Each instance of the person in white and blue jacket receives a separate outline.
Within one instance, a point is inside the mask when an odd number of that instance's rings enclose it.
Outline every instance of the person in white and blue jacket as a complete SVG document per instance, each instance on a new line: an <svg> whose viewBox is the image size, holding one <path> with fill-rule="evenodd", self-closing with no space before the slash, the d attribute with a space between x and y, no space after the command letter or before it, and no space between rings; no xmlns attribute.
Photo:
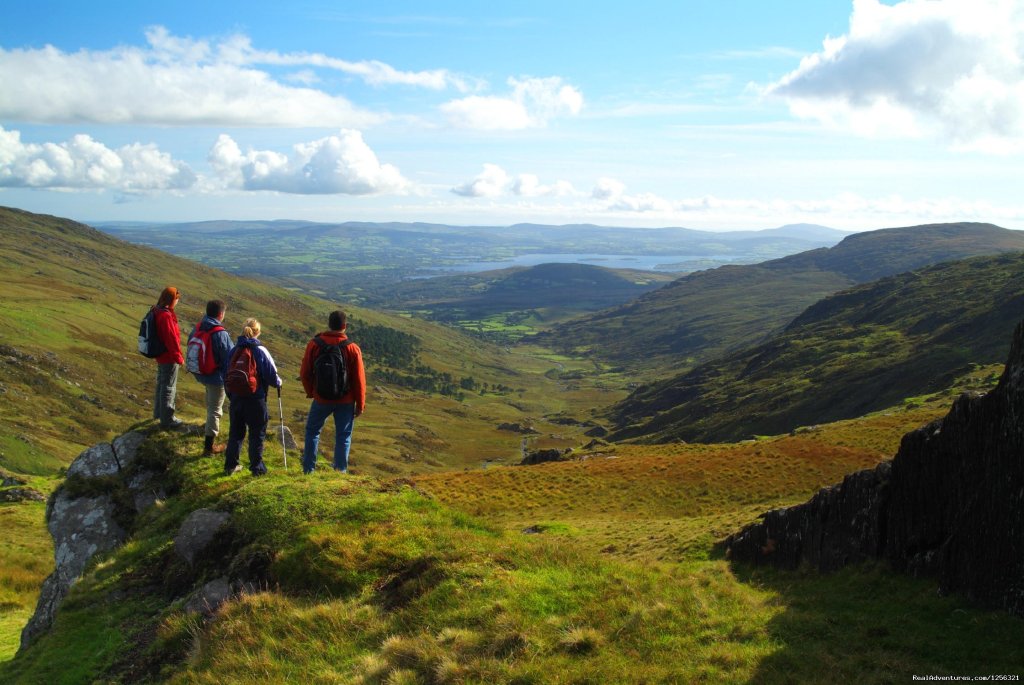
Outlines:
<svg viewBox="0 0 1024 685"><path fill-rule="evenodd" d="M248 447L251 473L257 477L268 472L263 460L266 427L269 422L267 402L267 391L269 387L281 388L282 384L274 359L258 339L261 332L260 322L253 317L245 321L242 335L238 337L236 344L230 351L225 369L226 383L225 387L230 403L229 417L230 421L229 437L225 453L225 475L231 475L242 470L239 460L242 443L248 429ZM231 379L228 375L229 368L237 350L246 347L250 348L255 362L257 384L254 392L244 394L233 392Z"/></svg>
<svg viewBox="0 0 1024 685"><path fill-rule="evenodd" d="M214 444L220 431L220 421L223 414L223 406L226 396L224 386L224 369L228 363L232 346L230 333L222 327L226 312L226 303L218 299L208 301L206 308L206 315L195 327L189 337L189 341L200 331L214 331L210 336L211 350L217 369L214 373L208 374L194 373L195 378L205 387L206 409L205 438L203 456L209 456L224 452L226 446Z"/></svg>

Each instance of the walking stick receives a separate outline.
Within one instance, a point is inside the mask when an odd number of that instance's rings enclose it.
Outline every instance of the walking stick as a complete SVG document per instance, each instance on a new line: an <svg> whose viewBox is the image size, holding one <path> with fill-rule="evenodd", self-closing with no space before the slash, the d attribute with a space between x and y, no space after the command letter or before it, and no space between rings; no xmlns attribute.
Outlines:
<svg viewBox="0 0 1024 685"><path fill-rule="evenodd" d="M283 417L283 407L280 387L278 387L277 391L279 403L279 411L281 423L280 425L281 431L281 439L285 470L287 471L287 456L285 440L285 427Z"/></svg>

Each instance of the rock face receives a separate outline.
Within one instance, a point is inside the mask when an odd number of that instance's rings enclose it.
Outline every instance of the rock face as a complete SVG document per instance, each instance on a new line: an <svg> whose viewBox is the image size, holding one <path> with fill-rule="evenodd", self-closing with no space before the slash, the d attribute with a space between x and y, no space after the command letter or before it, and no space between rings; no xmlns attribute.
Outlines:
<svg viewBox="0 0 1024 685"><path fill-rule="evenodd" d="M83 485L83 490L90 490L90 496L76 495L77 490L66 485L58 490L48 503L46 516L48 529L54 540L55 554L55 571L44 581L35 613L22 632L21 646L25 647L52 625L57 609L73 584L81 575L94 555L111 550L123 542L128 534L119 522L125 517L113 495L111 483L119 483L127 489L137 506L155 501L159 492L150 485L153 480L145 471L130 468L136 463L139 447L147 437L145 433L136 431L122 435L111 443L100 444L86 450L68 468L68 480ZM90 482L102 482L112 494L96 494L102 487L88 488Z"/></svg>
<svg viewBox="0 0 1024 685"><path fill-rule="evenodd" d="M942 591L960 593L980 604L1024 616L1024 322L1016 328L1007 365L997 387L985 396L961 395L945 418L905 435L895 459L874 469L851 474L841 484L822 490L807 503L766 513L761 521L724 541L731 559L753 564L767 564L790 569L806 565L826 572L866 559L886 559L900 572L937 577Z"/></svg>

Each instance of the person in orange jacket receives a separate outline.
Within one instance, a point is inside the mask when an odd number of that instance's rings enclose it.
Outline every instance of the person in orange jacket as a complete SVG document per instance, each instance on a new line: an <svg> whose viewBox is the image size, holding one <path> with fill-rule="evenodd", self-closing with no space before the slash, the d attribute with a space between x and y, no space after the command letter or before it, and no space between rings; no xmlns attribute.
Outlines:
<svg viewBox="0 0 1024 685"><path fill-rule="evenodd" d="M304 473L315 471L320 434L328 416L333 416L336 433L333 467L343 473L347 472L354 420L365 411L366 382L361 350L357 344L347 338L347 317L343 311L337 310L329 314L329 330L315 336L307 345L300 369L300 375L306 394L312 401L307 419L302 464Z"/></svg>
<svg viewBox="0 0 1024 685"><path fill-rule="evenodd" d="M172 286L167 286L161 293L154 309L154 317L156 332L165 347L166 351L155 358L157 365L157 376L153 407L153 418L159 420L161 428L166 430L180 427L184 423L175 416L176 383L179 369L184 361L181 348L179 324L175 309L181 297L180 291Z"/></svg>

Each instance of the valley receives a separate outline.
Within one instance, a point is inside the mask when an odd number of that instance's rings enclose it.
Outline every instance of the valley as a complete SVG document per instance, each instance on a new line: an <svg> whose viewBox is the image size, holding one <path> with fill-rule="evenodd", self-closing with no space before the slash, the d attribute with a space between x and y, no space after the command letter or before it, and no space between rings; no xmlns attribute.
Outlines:
<svg viewBox="0 0 1024 685"><path fill-rule="evenodd" d="M794 240L828 240L820 231L744 236L747 259L764 250L769 261L721 266L684 275L562 263L410 280L404 277L459 254L448 266L498 254L486 231L466 229L448 243L450 226L211 222L168 233L165 226L106 226L104 233L70 220L0 208L0 369L0 466L6 474L45 495L65 486L65 469L82 450L134 428L148 430L154 365L133 351L138 320L165 283L178 285L183 334L210 296L228 301L228 330L256 315L282 372L284 420L300 443L308 402L296 377L303 347L340 303L368 361L368 408L355 426L351 476L322 471L302 478L293 451L286 472L280 443L267 441L268 477L223 478L218 460L200 457L198 439L171 433L149 435L147 452L172 496L128 517L129 541L92 564L68 597L51 631L16 656L19 635L54 559L41 501L0 502L0 680L6 682L693 682L891 682L911 673L1011 673L1024 659L1021 619L936 594L932 579L900 577L879 563L825 575L743 567L724 558L720 542L771 510L797 504L848 475L892 459L904 434L945 415L957 395L990 391L1002 371L1013 327L1024 315L1023 265L1018 233L987 225L955 224L872 231L800 252ZM194 567L175 559L171 538L188 514L201 506L233 516L221 549ZM210 580L254 573L259 590L234 595L212 619L188 612L186 597ZM201 387L185 374L179 380L179 413L191 424L203 420ZM563 227L574 249L592 249L614 229ZM565 250L548 227L520 225L523 245ZM335 254L344 235L352 257L297 271L319 252ZM111 232L187 255L189 259L111 237ZM553 461L521 467L523 456L546 450ZM726 254L722 245L706 245L708 256ZM399 255L378 270L376 257ZM320 451L334 443L328 426Z"/></svg>

